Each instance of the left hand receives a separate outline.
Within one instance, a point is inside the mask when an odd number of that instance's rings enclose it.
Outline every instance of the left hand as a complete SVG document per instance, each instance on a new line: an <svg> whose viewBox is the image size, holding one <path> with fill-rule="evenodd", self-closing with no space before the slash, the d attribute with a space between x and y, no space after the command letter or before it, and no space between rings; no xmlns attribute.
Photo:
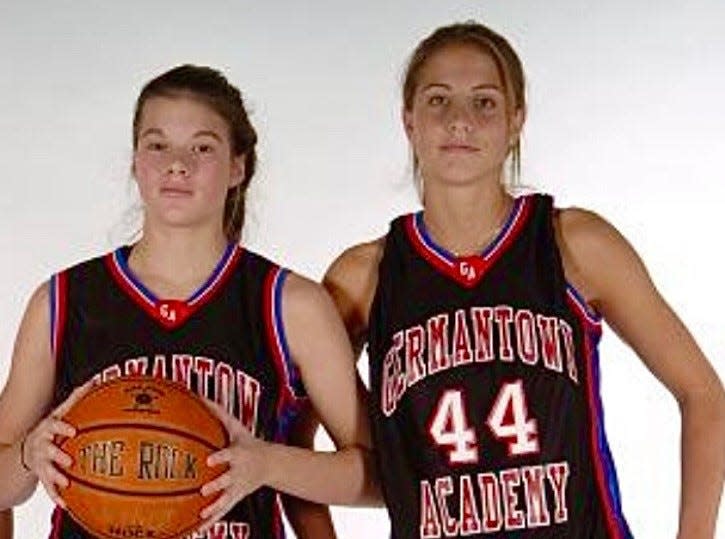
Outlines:
<svg viewBox="0 0 725 539"><path fill-rule="evenodd" d="M217 493L221 493L217 499L201 511L200 515L204 522L198 532L203 533L224 516L239 501L265 484L267 466L265 450L269 444L255 437L243 426L239 420L231 415L221 406L209 400L205 400L207 405L223 423L229 435L229 446L207 457L207 465L213 467L228 464L228 471L201 487L201 494L206 497Z"/></svg>

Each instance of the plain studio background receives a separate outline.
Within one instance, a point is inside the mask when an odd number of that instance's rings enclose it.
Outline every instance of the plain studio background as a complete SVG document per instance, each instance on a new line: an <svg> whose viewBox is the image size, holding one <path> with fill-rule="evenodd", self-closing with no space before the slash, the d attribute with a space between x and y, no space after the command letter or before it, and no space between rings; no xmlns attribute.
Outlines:
<svg viewBox="0 0 725 539"><path fill-rule="evenodd" d="M399 120L399 84L404 64L415 43L437 26L474 17L506 35L522 57L528 77L529 114L523 144L523 181L556 194L560 206L575 205L596 210L616 225L639 251L662 292L686 323L723 377L725 338L718 309L725 299L722 286L722 227L725 94L724 2L717 0L634 2L630 0L533 2L520 0L423 2L410 0L393 2L103 2L58 0L51 2L3 2L0 11L0 157L3 167L0 240L0 383L7 377L15 332L29 295L50 273L126 241L134 227L124 224L124 212L138 202L129 176L131 107L143 82L174 65L189 62L220 67L243 91L261 138L259 172L251 189L245 244L315 279L344 247L382 235L393 215L417 208L404 136ZM675 537L678 508L679 468L679 418L676 402L607 327L601 351L606 426L621 485L625 513L637 538ZM333 509L341 538L386 538L388 526L384 510ZM51 507L42 488L16 512L17 538L47 536ZM720 514L720 538L725 532L724 515Z"/></svg>

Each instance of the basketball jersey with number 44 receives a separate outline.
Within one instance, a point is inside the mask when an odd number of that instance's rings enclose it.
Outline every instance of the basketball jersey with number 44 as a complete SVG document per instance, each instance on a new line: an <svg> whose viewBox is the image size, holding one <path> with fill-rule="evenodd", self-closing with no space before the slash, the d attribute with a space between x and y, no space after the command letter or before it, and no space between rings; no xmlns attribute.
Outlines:
<svg viewBox="0 0 725 539"><path fill-rule="evenodd" d="M458 537L595 538L625 538L632 537L621 511L615 470L603 430L599 384L598 345L602 322L565 278L553 230L554 206L550 196L534 194L518 197L500 233L480 255L457 258L431 240L420 212L395 219L386 237L375 298L370 312L368 351L370 357L371 417L385 497L391 517L393 538L422 539Z"/></svg>

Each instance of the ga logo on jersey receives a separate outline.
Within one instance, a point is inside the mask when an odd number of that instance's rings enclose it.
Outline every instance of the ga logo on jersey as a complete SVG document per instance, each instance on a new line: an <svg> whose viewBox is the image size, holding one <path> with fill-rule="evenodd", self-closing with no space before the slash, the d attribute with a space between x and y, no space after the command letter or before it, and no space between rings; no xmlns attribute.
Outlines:
<svg viewBox="0 0 725 539"><path fill-rule="evenodd" d="M162 324L168 327L176 326L177 325L188 317L190 313L190 309L185 302L176 300L163 300L156 305L156 316Z"/></svg>
<svg viewBox="0 0 725 539"><path fill-rule="evenodd" d="M465 281L470 282L477 281L483 272L485 263L479 256L472 256L468 257L460 257L457 262L457 267L459 274Z"/></svg>

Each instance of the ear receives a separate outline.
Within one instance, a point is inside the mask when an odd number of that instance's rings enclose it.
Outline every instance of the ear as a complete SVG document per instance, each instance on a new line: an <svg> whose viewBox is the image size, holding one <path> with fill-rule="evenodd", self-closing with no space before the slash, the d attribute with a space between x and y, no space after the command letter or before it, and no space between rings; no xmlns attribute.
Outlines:
<svg viewBox="0 0 725 539"><path fill-rule="evenodd" d="M132 156L132 158L130 170L132 179L137 183L136 168L137 153L134 149Z"/></svg>
<svg viewBox="0 0 725 539"><path fill-rule="evenodd" d="M409 141L413 140L412 139L413 130L412 111L403 107L401 110L401 117L406 135Z"/></svg>
<svg viewBox="0 0 725 539"><path fill-rule="evenodd" d="M232 157L230 179L229 188L235 187L243 181L245 174L246 167L245 166L246 154L240 154L242 155Z"/></svg>
<svg viewBox="0 0 725 539"><path fill-rule="evenodd" d="M510 146L513 146L514 142L519 139L525 120L526 112L524 108L518 108L511 117L510 122Z"/></svg>

